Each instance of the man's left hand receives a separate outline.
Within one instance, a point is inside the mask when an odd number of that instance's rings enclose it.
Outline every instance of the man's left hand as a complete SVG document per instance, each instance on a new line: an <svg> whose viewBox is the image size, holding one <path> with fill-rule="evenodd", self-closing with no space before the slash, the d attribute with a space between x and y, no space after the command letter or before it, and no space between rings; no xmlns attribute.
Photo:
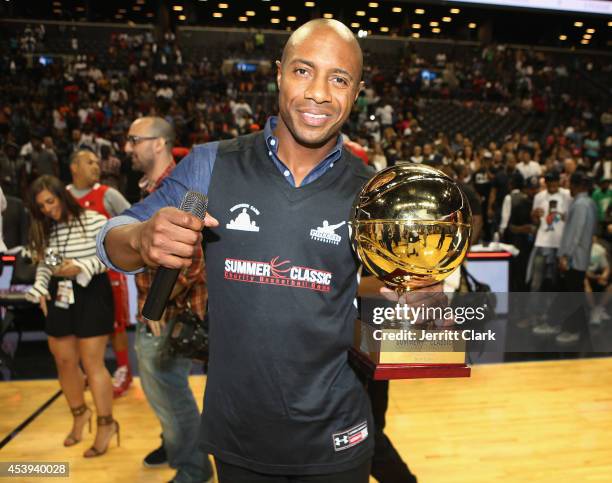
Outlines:
<svg viewBox="0 0 612 483"><path fill-rule="evenodd" d="M433 285L408 291L399 296L396 291L385 287L380 288L380 294L389 301L396 302L401 305L405 305L414 306L421 305L425 307L448 307L448 299L443 290L443 283L438 283ZM442 327L446 327L455 325L453 320L442 319ZM419 324L430 322L426 320L422 320L414 323Z"/></svg>
<svg viewBox="0 0 612 483"><path fill-rule="evenodd" d="M443 293L443 283L438 283L433 285L408 291L399 296L396 291L385 286L380 288L380 294L389 301L397 302L401 304L408 303L418 303L433 297L437 294Z"/></svg>

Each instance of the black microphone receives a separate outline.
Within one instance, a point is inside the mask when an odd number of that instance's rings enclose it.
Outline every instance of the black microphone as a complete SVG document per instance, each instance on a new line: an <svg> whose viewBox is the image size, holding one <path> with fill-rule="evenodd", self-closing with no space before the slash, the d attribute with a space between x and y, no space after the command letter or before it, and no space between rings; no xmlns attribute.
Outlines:
<svg viewBox="0 0 612 483"><path fill-rule="evenodd" d="M173 288L179 275L180 269L172 269L160 266L157 271L149 291L141 313L144 318L150 321L160 321ZM188 191L185 195L180 206L180 210L193 214L202 220L205 218L208 204L208 199L206 195L193 191Z"/></svg>

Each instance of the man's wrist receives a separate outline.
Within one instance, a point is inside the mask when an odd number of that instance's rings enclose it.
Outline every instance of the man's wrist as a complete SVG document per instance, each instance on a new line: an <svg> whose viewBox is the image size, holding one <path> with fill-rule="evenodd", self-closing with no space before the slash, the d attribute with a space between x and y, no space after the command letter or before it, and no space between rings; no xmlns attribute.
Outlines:
<svg viewBox="0 0 612 483"><path fill-rule="evenodd" d="M145 264L141 254L142 247L141 246L143 223L137 220L115 224L115 226L111 226L114 220L125 221L120 218L127 218L121 216L112 219L107 223L108 229L103 229L97 237L98 249L98 255L104 264L111 269L127 273L139 273L145 269Z"/></svg>
<svg viewBox="0 0 612 483"><path fill-rule="evenodd" d="M145 222L140 222L142 223L138 223L131 225L127 225L127 229L131 231L129 234L129 245L132 250L136 253L140 254L142 245L141 242L141 235L143 227Z"/></svg>

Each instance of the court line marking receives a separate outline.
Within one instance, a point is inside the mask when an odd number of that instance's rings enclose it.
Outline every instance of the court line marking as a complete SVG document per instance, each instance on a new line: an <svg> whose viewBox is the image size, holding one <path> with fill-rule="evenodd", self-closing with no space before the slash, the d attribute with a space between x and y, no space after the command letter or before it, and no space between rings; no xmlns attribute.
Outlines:
<svg viewBox="0 0 612 483"><path fill-rule="evenodd" d="M62 390L60 389L28 417L23 421L4 438L0 443L0 450L5 447L8 443L18 436L20 432L24 429L31 423L43 412L62 394Z"/></svg>

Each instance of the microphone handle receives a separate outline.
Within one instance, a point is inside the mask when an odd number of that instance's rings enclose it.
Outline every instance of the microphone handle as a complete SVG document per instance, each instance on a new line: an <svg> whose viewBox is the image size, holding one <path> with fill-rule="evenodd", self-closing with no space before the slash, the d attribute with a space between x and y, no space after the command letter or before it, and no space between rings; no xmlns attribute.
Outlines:
<svg viewBox="0 0 612 483"><path fill-rule="evenodd" d="M160 321L171 293L178 277L180 269L172 269L164 267L159 267L155 275L153 282L151 286L141 313L144 318L151 321Z"/></svg>
<svg viewBox="0 0 612 483"><path fill-rule="evenodd" d="M180 270L167 268L163 267L159 267L150 288L144 305L141 313L144 318L150 321L159 321L163 314L164 310L179 274ZM188 191L183 198L179 209L204 220L208 205L208 199L204 194L193 191Z"/></svg>

